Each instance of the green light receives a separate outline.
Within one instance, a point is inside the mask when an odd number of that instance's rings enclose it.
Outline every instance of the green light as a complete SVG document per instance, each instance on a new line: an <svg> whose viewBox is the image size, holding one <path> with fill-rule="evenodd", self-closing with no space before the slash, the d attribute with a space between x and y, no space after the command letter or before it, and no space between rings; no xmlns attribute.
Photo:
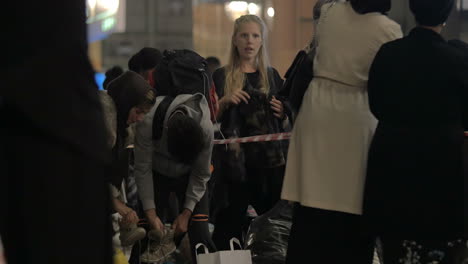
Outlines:
<svg viewBox="0 0 468 264"><path fill-rule="evenodd" d="M110 30L113 29L116 23L116 21L114 17L109 17L102 22L101 27L102 32L105 32Z"/></svg>

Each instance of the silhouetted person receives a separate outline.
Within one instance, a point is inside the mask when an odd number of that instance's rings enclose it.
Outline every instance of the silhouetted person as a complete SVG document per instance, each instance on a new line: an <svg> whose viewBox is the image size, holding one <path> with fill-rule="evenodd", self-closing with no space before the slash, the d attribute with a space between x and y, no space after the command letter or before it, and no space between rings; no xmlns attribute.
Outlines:
<svg viewBox="0 0 468 264"><path fill-rule="evenodd" d="M161 62L162 58L162 53L158 49L149 47L144 47L130 58L128 62L128 66L129 70L139 73L141 75L148 81L152 84L150 80L152 77L152 72L157 65Z"/></svg>
<svg viewBox="0 0 468 264"><path fill-rule="evenodd" d="M418 24L408 35L401 39L384 44L377 54L370 69L368 86L370 109L379 122L369 151L363 215L368 222L374 235L381 238L385 263L407 262L408 247L412 247L412 253L420 256L420 263L466 263L466 261L455 261L454 248L458 247L466 251L466 220L463 216L466 212L466 180L468 175L463 173L463 160L467 158L463 154L463 130L468 128L468 52L463 52L462 43L450 44L440 35L454 6L454 0L409 0L410 8Z"/></svg>
<svg viewBox="0 0 468 264"><path fill-rule="evenodd" d="M108 69L105 73L105 77L106 77L103 83L103 86L104 90L107 90L107 87L109 83L118 77L123 74L123 69L119 66L113 66L112 68Z"/></svg>
<svg viewBox="0 0 468 264"><path fill-rule="evenodd" d="M94 81L94 73L88 60L85 17L85 0L60 1L56 0L42 1L31 1L26 4L18 2L10 2L4 7L10 11L5 15L9 25L5 33L12 38L4 44L5 52L2 62L0 100L1 125L0 130L0 165L2 169L0 189L0 234L2 238L8 264L26 263L55 264L71 263L76 264L109 264L112 260L108 189L104 177L110 151L106 144L105 128L97 93L98 88Z"/></svg>

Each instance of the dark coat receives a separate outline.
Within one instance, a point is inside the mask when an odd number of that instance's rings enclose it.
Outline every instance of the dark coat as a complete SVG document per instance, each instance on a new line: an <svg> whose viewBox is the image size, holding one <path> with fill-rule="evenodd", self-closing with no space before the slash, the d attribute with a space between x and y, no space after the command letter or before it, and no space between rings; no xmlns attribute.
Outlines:
<svg viewBox="0 0 468 264"><path fill-rule="evenodd" d="M85 2L81 0L63 1L31 1L26 8L21 2L9 2L5 8L11 11L4 19L10 22L5 33L12 38L5 44L0 83L0 135L2 139L0 143L0 231L8 263L67 264L112 264L109 192L104 177L111 150L106 145L106 137L104 123L93 72L87 56Z"/></svg>
<svg viewBox="0 0 468 264"><path fill-rule="evenodd" d="M416 28L406 37L383 45L376 57L370 70L368 86L370 107L372 112L380 122L377 129L370 148L364 202L364 214L374 231L384 235L402 238L441 238L448 239L462 236L464 231L466 203L464 195L467 176L463 171L463 140L463 126L468 127L468 63L463 58L467 55L448 44L438 33L422 28Z"/></svg>

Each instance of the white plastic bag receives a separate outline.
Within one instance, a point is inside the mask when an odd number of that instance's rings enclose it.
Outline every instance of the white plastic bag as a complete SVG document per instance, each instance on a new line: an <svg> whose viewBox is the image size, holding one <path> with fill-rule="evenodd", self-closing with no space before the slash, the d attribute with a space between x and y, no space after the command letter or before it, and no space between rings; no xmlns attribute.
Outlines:
<svg viewBox="0 0 468 264"><path fill-rule="evenodd" d="M231 250L222 251L218 251L213 253L209 253L207 248L204 244L200 243L196 245L195 250L196 252L198 248L203 247L205 252L204 254L197 254L197 263L200 264L252 264L251 254L250 250L234 250L234 242L238 244L242 248L240 243L237 238L232 238L230 241Z"/></svg>

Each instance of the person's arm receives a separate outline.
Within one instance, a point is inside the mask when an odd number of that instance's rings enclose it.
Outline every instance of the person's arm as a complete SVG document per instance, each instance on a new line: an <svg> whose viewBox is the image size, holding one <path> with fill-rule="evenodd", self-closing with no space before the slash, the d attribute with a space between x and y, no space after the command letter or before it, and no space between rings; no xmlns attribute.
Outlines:
<svg viewBox="0 0 468 264"><path fill-rule="evenodd" d="M137 224L139 220L138 216L134 210L128 206L118 199L117 198L113 198L112 200L114 209L123 217L122 219L122 223L127 224Z"/></svg>
<svg viewBox="0 0 468 264"><path fill-rule="evenodd" d="M189 209L192 213L196 204L200 201L204 194L206 190L206 185L209 180L211 176L210 165L211 167L211 160L213 145L213 140L214 136L212 127L210 127L207 139L207 144L203 151L200 154L197 160L193 164L186 192L186 195L184 203L184 209Z"/></svg>
<svg viewBox="0 0 468 264"><path fill-rule="evenodd" d="M155 209L153 184L152 169L153 142L152 141L152 115L147 115L142 122L138 123L136 127L134 150L134 174L140 199L141 199L144 210Z"/></svg>
<svg viewBox="0 0 468 264"><path fill-rule="evenodd" d="M152 166L153 147L152 132L152 125L155 109L151 109L150 113L145 116L144 120L137 124L135 133L134 156L135 154L134 165L135 168L134 173L140 199L147 218L153 229L164 230L164 227L157 215L154 197Z"/></svg>
<svg viewBox="0 0 468 264"><path fill-rule="evenodd" d="M239 104L242 101L248 104L250 97L245 91L241 90L234 92L233 94L227 95L224 93L225 79L225 68L220 68L213 73L213 80L218 98L218 104L219 108L216 116L219 122L224 112L231 106Z"/></svg>
<svg viewBox="0 0 468 264"><path fill-rule="evenodd" d="M126 205L125 203L121 201L122 197L122 196L119 190L113 184L109 184L113 209L119 214L123 217L122 221L124 224L128 224L132 223L136 224L139 220L138 216L134 210Z"/></svg>
<svg viewBox="0 0 468 264"><path fill-rule="evenodd" d="M190 219L196 205L202 198L206 191L206 186L211 176L211 172L210 168L211 162L211 156L213 145L213 128L211 124L208 133L207 144L204 150L200 154L198 158L192 166L191 173L189 177L189 182L186 191L186 195L183 209L174 222L172 226L176 235L179 235L187 232Z"/></svg>

